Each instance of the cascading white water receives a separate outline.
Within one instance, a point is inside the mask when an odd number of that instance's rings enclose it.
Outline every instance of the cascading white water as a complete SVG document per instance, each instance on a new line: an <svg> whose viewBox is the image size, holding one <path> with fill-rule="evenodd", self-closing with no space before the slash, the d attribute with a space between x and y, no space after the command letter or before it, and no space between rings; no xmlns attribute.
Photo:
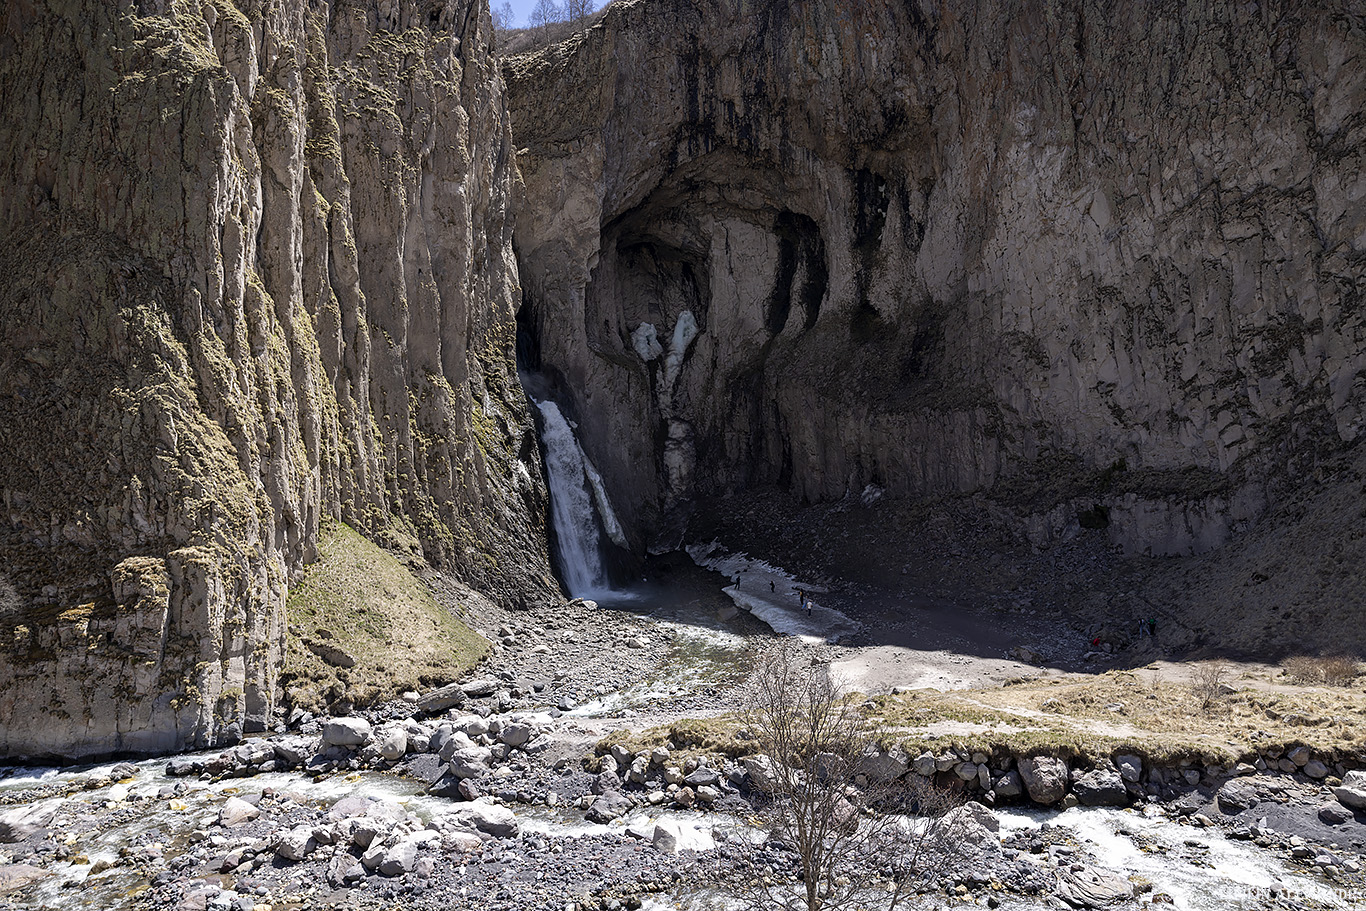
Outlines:
<svg viewBox="0 0 1366 911"><path fill-rule="evenodd" d="M535 402L543 418L542 440L545 453L553 520L564 581L572 597L584 597L608 588L600 551L600 527L594 503L596 493L604 511L603 524L613 528L617 524L605 499L605 493L590 490L589 481L597 475L587 460L570 424L553 401Z"/></svg>

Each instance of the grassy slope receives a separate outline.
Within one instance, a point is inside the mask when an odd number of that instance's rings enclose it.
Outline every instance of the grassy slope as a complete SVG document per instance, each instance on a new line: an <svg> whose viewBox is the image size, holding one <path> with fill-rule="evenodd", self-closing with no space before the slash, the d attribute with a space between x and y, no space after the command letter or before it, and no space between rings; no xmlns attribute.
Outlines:
<svg viewBox="0 0 1366 911"><path fill-rule="evenodd" d="M1023 681L1015 685L941 693L924 689L899 696L875 696L869 712L889 728L889 736L914 755L925 749L938 754L949 748L1019 757L1039 753L1096 761L1122 753L1134 753L1165 767L1186 761L1228 765L1271 747L1308 746L1317 756L1351 760L1357 766L1366 756L1366 676L1345 687L1297 686L1278 674L1240 675L1231 669L1225 678L1235 691L1206 700L1194 684L1161 679L1160 674L1123 671ZM704 719L687 719L643 732L618 731L600 741L600 753L619 741L634 750L668 743L688 754L746 755L753 752L753 743L735 736L740 724L733 715Z"/></svg>
<svg viewBox="0 0 1366 911"><path fill-rule="evenodd" d="M393 556L343 524L331 523L320 532L320 560L308 568L304 581L291 587L287 604L289 627L282 687L287 705L311 709L344 709L346 701L359 708L397 695L404 691L448 683L476 664L487 652L487 642L438 605L420 582ZM310 649L310 645L326 652L329 645L340 649L356 661L353 668L334 667Z"/></svg>

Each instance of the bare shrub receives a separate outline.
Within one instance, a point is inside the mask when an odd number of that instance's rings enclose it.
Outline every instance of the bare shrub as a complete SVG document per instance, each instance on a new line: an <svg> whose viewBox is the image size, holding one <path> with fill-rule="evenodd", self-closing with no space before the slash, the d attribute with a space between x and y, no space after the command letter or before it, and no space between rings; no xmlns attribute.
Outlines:
<svg viewBox="0 0 1366 911"><path fill-rule="evenodd" d="M1217 705L1222 698L1231 692L1231 670L1224 661L1208 661L1197 664L1192 673L1190 687L1202 710L1207 710Z"/></svg>
<svg viewBox="0 0 1366 911"><path fill-rule="evenodd" d="M1303 684L1325 684L1331 686L1347 686L1360 674L1360 664L1354 657L1343 655L1325 657L1295 656L1285 660L1282 664L1283 672L1295 682Z"/></svg>
<svg viewBox="0 0 1366 911"><path fill-rule="evenodd" d="M1360 663L1352 656L1340 655L1320 659L1320 666L1323 679L1325 683L1331 686L1347 686L1361 673Z"/></svg>
<svg viewBox="0 0 1366 911"><path fill-rule="evenodd" d="M808 911L874 907L890 908L955 862L957 829L941 819L957 802L952 794L911 773L881 781L868 762L888 740L887 731L831 680L825 668L802 661L784 646L762 663L741 712L745 728L760 753L750 774L759 791L757 817L730 833L725 851L718 852L717 880L734 891L745 907Z"/></svg>
<svg viewBox="0 0 1366 911"><path fill-rule="evenodd" d="M0 573L0 620L7 620L16 618L22 610L24 605L23 600L8 577Z"/></svg>
<svg viewBox="0 0 1366 911"><path fill-rule="evenodd" d="M1293 682L1304 684L1317 683L1322 682L1322 672L1317 659L1302 655L1288 658L1282 662L1282 670Z"/></svg>

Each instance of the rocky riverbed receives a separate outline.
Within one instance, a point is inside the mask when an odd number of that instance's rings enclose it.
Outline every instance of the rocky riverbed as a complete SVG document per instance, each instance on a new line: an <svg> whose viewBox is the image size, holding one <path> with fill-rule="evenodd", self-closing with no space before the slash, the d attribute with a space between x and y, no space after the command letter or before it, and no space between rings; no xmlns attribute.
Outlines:
<svg viewBox="0 0 1366 911"><path fill-rule="evenodd" d="M0 899L9 907L137 907L153 909L374 908L603 909L716 905L733 851L733 830L763 799L763 762L713 751L681 735L638 750L607 734L713 714L730 704L755 656L776 640L717 591L715 581L675 570L672 599L646 592L610 605L583 600L517 613L492 611L469 619L497 643L493 655L472 679L394 701L362 715L332 718L296 713L284 729L222 751L81 768L7 770L0 782ZM1242 766L1157 766L1124 754L1100 763L946 747L911 755L893 749L866 757L870 776L931 778L971 800L958 812L957 859L926 885L931 906L966 904L1019 908L1163 905L1187 908L1354 908L1366 892L1361 870L1366 844L1366 774L1304 751L1268 754ZM850 648L802 645L801 660L849 659ZM781 845L761 855L774 871L792 870L792 858Z"/></svg>

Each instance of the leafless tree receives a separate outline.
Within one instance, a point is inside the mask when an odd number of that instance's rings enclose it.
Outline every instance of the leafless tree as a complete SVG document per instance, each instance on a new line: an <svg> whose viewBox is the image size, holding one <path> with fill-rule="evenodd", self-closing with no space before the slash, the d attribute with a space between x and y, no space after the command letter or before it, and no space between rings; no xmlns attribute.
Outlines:
<svg viewBox="0 0 1366 911"><path fill-rule="evenodd" d="M494 27L497 32L505 32L515 28L515 13L509 0L505 0L502 4L491 8Z"/></svg>
<svg viewBox="0 0 1366 911"><path fill-rule="evenodd" d="M551 26L563 20L564 14L563 9L553 0L538 0L529 17L529 25L539 31L543 41L548 41Z"/></svg>
<svg viewBox="0 0 1366 911"><path fill-rule="evenodd" d="M594 0L565 0L564 6L565 20L571 24L575 30L585 29L589 15L595 11L596 7Z"/></svg>
<svg viewBox="0 0 1366 911"><path fill-rule="evenodd" d="M956 803L950 793L911 773L905 774L905 764L879 762L888 732L831 679L825 667L801 661L789 648L780 648L758 669L743 711L744 727L762 753L748 764L751 782L763 795L753 828L737 827L729 836L718 878L750 907L791 911L836 911L853 908L894 908L910 893L954 862L953 827L941 824L941 817ZM791 871L775 860L779 856L791 858Z"/></svg>

